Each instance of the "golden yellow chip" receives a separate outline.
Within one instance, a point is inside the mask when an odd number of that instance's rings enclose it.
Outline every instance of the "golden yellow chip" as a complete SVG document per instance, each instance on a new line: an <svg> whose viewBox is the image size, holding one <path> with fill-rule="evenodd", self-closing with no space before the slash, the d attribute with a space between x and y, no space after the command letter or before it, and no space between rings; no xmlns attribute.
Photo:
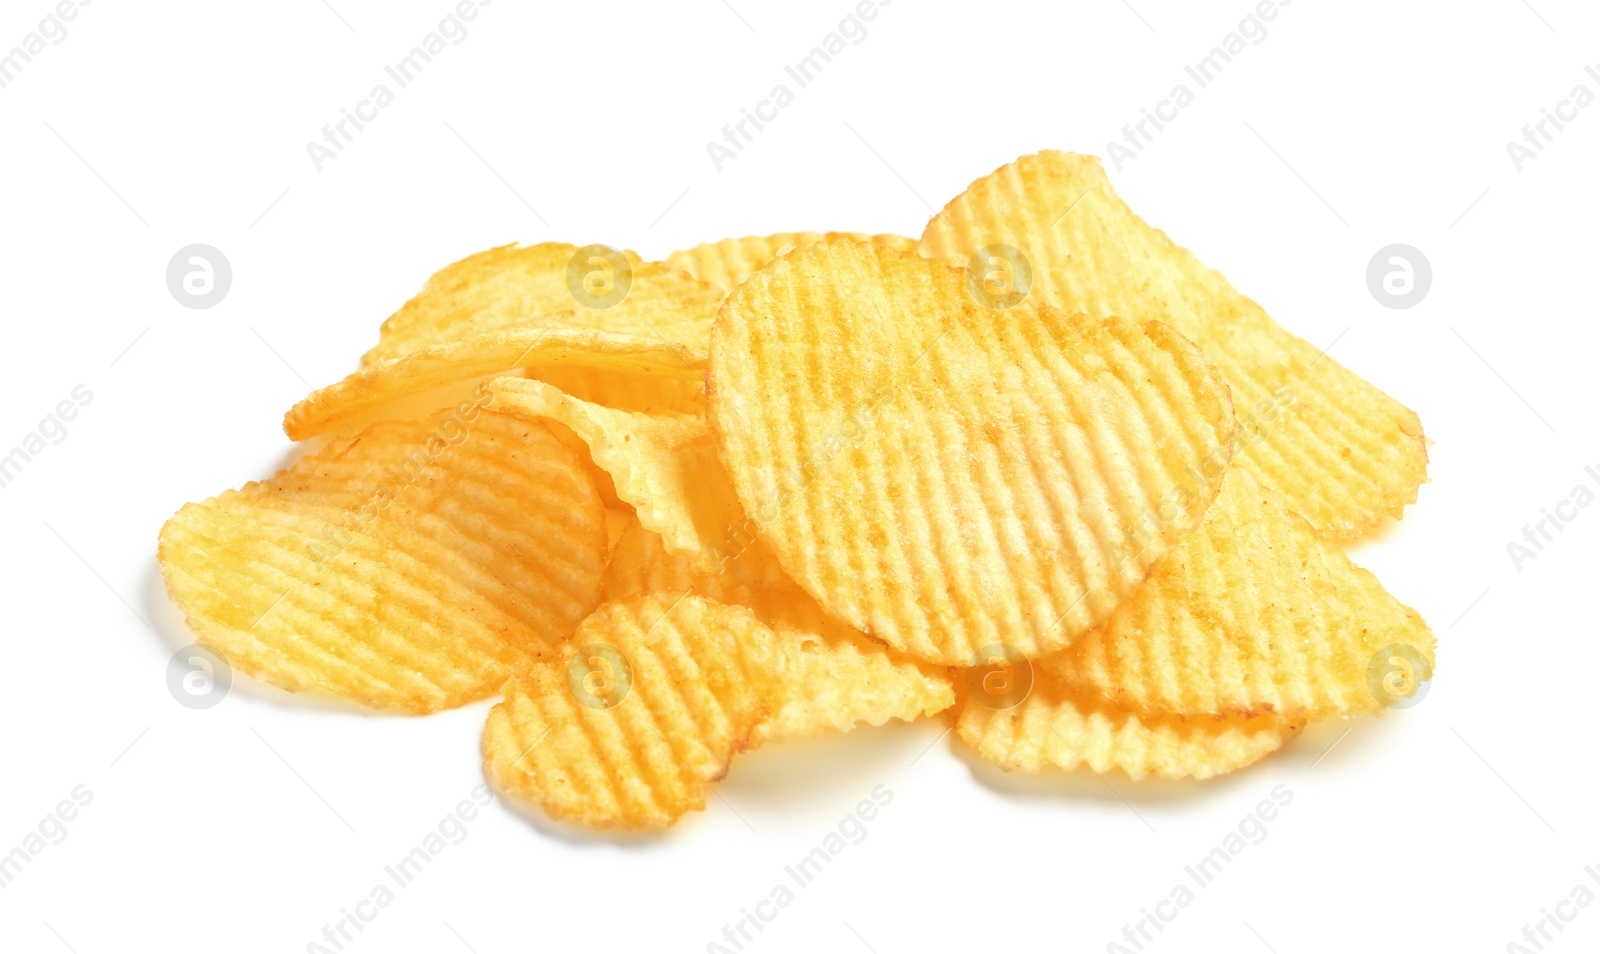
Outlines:
<svg viewBox="0 0 1600 954"><path fill-rule="evenodd" d="M752 745L811 738L829 731L847 732L860 725L880 726L891 720L912 721L944 711L955 703L954 687L945 673L912 661L844 626L827 635L806 629L780 625L776 629L775 655L770 664L778 682L775 711L758 725L752 737Z"/></svg>
<svg viewBox="0 0 1600 954"><path fill-rule="evenodd" d="M825 241L848 240L877 242L902 251L914 251L919 240L896 235L868 235L861 233L839 232L818 233L808 231L725 239L674 252L666 258L666 264L725 291L731 290L744 282L754 272L788 251Z"/></svg>
<svg viewBox="0 0 1600 954"><path fill-rule="evenodd" d="M1067 650L1041 660L1039 665L1074 690L1093 692L1130 711L1145 714L1248 716L1269 713L1311 719L1378 710L1393 702L1386 688L1369 686L1369 670L1376 655L1396 645L1424 658L1426 672L1432 673L1435 638L1418 613L1395 600L1371 573L1358 567L1246 470L1233 468L1199 530L1186 536L1154 569L1148 581L1115 611L1107 625L1084 636Z"/></svg>
<svg viewBox="0 0 1600 954"><path fill-rule="evenodd" d="M773 656L764 663L780 683L773 712L755 729L752 744L808 738L829 730L848 731L859 724L881 725L891 719L910 721L945 710L956 700L948 672L911 661L827 615L815 601L787 577L759 542L731 556L719 574L698 573L685 558L669 555L660 538L635 520L625 527L614 548L605 579L606 600L615 600L651 592L689 592L722 602L748 606L774 633Z"/></svg>
<svg viewBox="0 0 1600 954"><path fill-rule="evenodd" d="M362 357L363 367L395 359L420 347L459 340L481 332L512 327L568 327L609 331L655 338L704 351L712 318L724 293L664 263L642 263L635 254L597 246L577 247L563 243L545 243L529 247L503 246L478 253L440 270L417 295L383 323L379 344Z"/></svg>
<svg viewBox="0 0 1600 954"><path fill-rule="evenodd" d="M453 412L411 422L385 422L303 459L273 478L182 508L161 532L159 557L167 588L201 642L217 650L236 668L289 691L311 690L351 699L375 708L427 713L491 695L516 670L566 637L599 602L606 541L602 502L572 453L539 425L511 415L478 410L463 416Z"/></svg>
<svg viewBox="0 0 1600 954"><path fill-rule="evenodd" d="M652 414L686 414L703 416L705 412L704 378L669 378L657 376L643 376L629 372L573 366L530 368L525 373L527 377L550 384L576 399L617 409Z"/></svg>
<svg viewBox="0 0 1600 954"><path fill-rule="evenodd" d="M1166 779L1204 779L1240 769L1275 751L1299 733L1304 724L1265 716L1252 719L1182 719L1175 717L1143 718L1120 710L1092 694L1070 690L1036 670L1026 696L1020 700L989 696L981 690L966 693L953 718L956 735L987 759L1005 769L1037 774L1047 767L1069 770L1085 764L1098 774L1118 768L1135 781L1150 776Z"/></svg>
<svg viewBox="0 0 1600 954"><path fill-rule="evenodd" d="M710 783L723 777L733 756L745 748L751 732L768 711L773 677L753 657L767 652L772 637L747 609L708 602L697 596L662 593L603 606L583 622L559 660L541 661L505 686L505 699L490 712L482 741L488 775L506 793L533 802L553 818L599 828L659 828L669 825L687 811L703 809Z"/></svg>
<svg viewBox="0 0 1600 954"><path fill-rule="evenodd" d="M618 410L578 400L543 382L511 377L490 380L489 389L496 407L525 416L556 420L585 441L594 464L609 474L619 500L634 507L643 526L660 535L670 553L684 556L702 571L714 572L720 560L720 543L727 527L741 523L736 497L717 456L715 444L703 417L655 415Z"/></svg>
<svg viewBox="0 0 1600 954"><path fill-rule="evenodd" d="M770 607L756 605L756 601L768 593L795 586L764 547L757 543L729 546L717 572L709 573L695 568L689 560L669 555L661 536L643 527L635 514L627 523L612 548L603 583L605 600L617 600L658 591L692 591L709 599L747 606L761 614Z"/></svg>
<svg viewBox="0 0 1600 954"><path fill-rule="evenodd" d="M1307 342L1284 330L1257 305L1161 232L1148 226L1114 193L1097 158L1057 152L1023 157L974 183L928 223L919 248L923 255L969 266L985 294L1017 297L1093 316L1112 315L1165 321L1198 345L1230 385L1240 425L1238 461L1325 534L1341 540L1356 538L1389 514L1398 518L1426 477L1427 456L1421 423L1415 414Z"/></svg>
<svg viewBox="0 0 1600 954"><path fill-rule="evenodd" d="M495 331L414 350L397 359L370 365L334 384L315 391L286 413L283 427L292 440L304 440L345 422L351 417L399 399L448 385L524 368L578 367L616 371L642 376L697 382L702 379L706 360L699 352L654 338L610 332L546 326Z"/></svg>
<svg viewBox="0 0 1600 954"><path fill-rule="evenodd" d="M1216 497L1235 426L1226 386L1195 349L1164 325L1066 316L1051 309L978 307L961 271L879 245L839 242L804 247L773 262L734 291L717 316L708 389L710 419L745 512L790 576L835 616L920 660L964 666L982 647L1005 643L1031 658L1055 651L1104 620Z"/></svg>

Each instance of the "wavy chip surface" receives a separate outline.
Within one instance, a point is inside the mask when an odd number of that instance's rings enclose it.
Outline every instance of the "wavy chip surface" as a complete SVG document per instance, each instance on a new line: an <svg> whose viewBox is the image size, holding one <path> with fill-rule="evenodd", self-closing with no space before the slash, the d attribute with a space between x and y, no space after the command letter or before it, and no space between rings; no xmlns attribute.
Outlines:
<svg viewBox="0 0 1600 954"><path fill-rule="evenodd" d="M901 251L914 251L919 240L896 235L869 235L861 233L839 232L820 233L807 231L723 239L672 253L666 260L667 264L713 286L729 291L741 284L752 274L779 256L794 249L827 241L846 240L880 243Z"/></svg>
<svg viewBox="0 0 1600 954"><path fill-rule="evenodd" d="M700 381L706 362L702 354L655 337L561 327L542 327L493 331L415 349L396 359L370 365L336 383L313 392L286 413L283 427L292 440L304 440L346 423L348 419L399 399L456 383L521 369L574 367L626 373L645 378L662 378L694 383Z"/></svg>
<svg viewBox="0 0 1600 954"><path fill-rule="evenodd" d="M302 460L274 477L183 508L161 530L159 558L167 588L201 642L217 650L236 668L286 690L323 692L375 707L423 714L492 695L511 674L564 639L599 601L606 540L600 497L573 454L542 427L519 417L484 410L464 418L452 412L413 422L383 422Z"/></svg>
<svg viewBox="0 0 1600 954"><path fill-rule="evenodd" d="M431 277L420 292L383 323L379 344L362 357L363 367L395 359L419 348L509 327L568 327L641 335L703 351L706 347L712 318L725 293L667 264L642 262L634 252L615 253L616 263L565 243L544 243L532 246L509 245L486 250L449 265Z"/></svg>
<svg viewBox="0 0 1600 954"><path fill-rule="evenodd" d="M577 400L542 382L518 378L498 378L488 382L495 407L529 417L551 419L568 428L587 444L593 463L610 476L618 500L633 507L643 525L660 536L669 552L689 558L697 567L712 572L720 562L720 544L727 528L742 521L732 487L719 461L713 438L703 417L656 415L625 411Z"/></svg>
<svg viewBox="0 0 1600 954"><path fill-rule="evenodd" d="M1235 428L1226 387L1195 349L1164 325L1066 316L1053 310L979 308L962 271L878 245L845 242L813 245L780 257L734 291L717 316L708 389L711 422L744 509L783 567L830 614L921 660L965 666L985 646L1005 644L1032 658L1060 649L1105 618L1216 497Z"/></svg>
<svg viewBox="0 0 1600 954"><path fill-rule="evenodd" d="M731 558L720 573L709 574L695 570L688 560L668 554L660 538L634 520L624 529L615 546L605 577L606 599L615 600L649 592L692 593L722 602L747 606L774 632L773 655L763 663L779 682L774 711L756 727L752 744L809 738L830 731L848 731L861 724L881 725L892 719L911 721L943 711L954 703L954 689L947 672L919 664L827 616L820 606L788 577L758 542Z"/></svg>
<svg viewBox="0 0 1600 954"><path fill-rule="evenodd" d="M505 793L534 803L553 818L597 828L661 828L688 811L703 809L710 783L723 777L733 756L744 749L754 728L769 711L772 678L756 657L769 651L771 636L748 609L665 593L604 605L584 621L559 660L540 661L505 686L505 699L490 712L482 741L487 773Z"/></svg>
<svg viewBox="0 0 1600 954"><path fill-rule="evenodd" d="M831 731L846 732L862 725L880 726L891 720L911 721L946 710L955 703L954 687L946 675L922 666L853 631L829 632L833 627L798 627L778 624L774 659L769 663L779 683L776 710L756 727L752 743L780 742L811 738Z"/></svg>
<svg viewBox="0 0 1600 954"><path fill-rule="evenodd" d="M1122 711L1090 693L1071 690L1036 671L1032 691L1017 706L1003 709L991 708L975 695L967 695L953 719L956 736L1001 769L1037 774L1049 767L1071 770L1084 765L1101 774L1117 768L1136 781L1149 776L1166 779L1205 779L1243 768L1276 751L1302 729L1304 724L1272 718L1183 720L1175 717L1144 718Z"/></svg>
<svg viewBox="0 0 1600 954"><path fill-rule="evenodd" d="M1388 514L1398 518L1426 477L1427 450L1417 415L1325 354L1323 350L1284 330L1259 305L1237 292L1225 278L1136 216L1112 189L1097 158L1057 152L1044 152L1022 158L975 182L928 223L919 248L927 256L967 265L982 248L990 250L977 267L1016 279L1019 268L994 246L1010 246L1023 252L1031 278L1029 299L1068 311L1163 320L1198 345L1230 385L1240 425L1239 463L1251 470L1264 486L1279 493L1320 531L1340 541L1359 537Z"/></svg>
<svg viewBox="0 0 1600 954"><path fill-rule="evenodd" d="M1154 569L1148 581L1119 607L1105 626L1086 635L1066 651L1040 661L1039 665L1076 690L1096 693L1136 713L1199 716L1215 714L1247 716L1270 713L1312 719L1380 710L1385 704L1368 684L1369 661L1383 648L1403 643L1432 664L1436 639L1416 611L1398 602L1370 572L1358 567L1245 469L1228 472L1222 490L1199 530L1186 536Z"/></svg>

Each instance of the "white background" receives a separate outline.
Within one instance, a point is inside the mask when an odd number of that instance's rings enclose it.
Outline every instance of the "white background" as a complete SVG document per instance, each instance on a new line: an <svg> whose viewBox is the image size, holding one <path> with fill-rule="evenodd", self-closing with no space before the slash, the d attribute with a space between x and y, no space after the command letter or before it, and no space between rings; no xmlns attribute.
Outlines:
<svg viewBox="0 0 1600 954"><path fill-rule="evenodd" d="M270 473L290 450L278 423L291 402L351 370L383 319L443 263L508 240L603 242L654 257L705 239L806 228L919 233L929 215L976 177L1040 147L1102 153L1249 12L1248 0L937 4L897 0L719 174L704 148L849 12L850 2L495 3L320 174L304 150L452 8L447 0L124 4L97 0L0 94L0 452L13 446L80 383L94 399L0 496L5 621L0 679L0 852L10 851L78 784L94 799L0 896L0 949L32 951L304 951L482 781L477 742L487 703L421 720L325 710L240 680L215 709L183 709L167 692L166 661L188 639L166 602L152 558L159 525L183 503ZM1007 777L953 749L939 720L765 750L737 761L717 800L657 841L572 840L494 803L346 951L703 950L880 783L894 800L746 951L1103 950L1280 783L1294 800L1147 951L1499 950L1573 890L1600 856L1594 809L1597 507L1588 508L1519 573L1505 547L1600 467L1594 367L1600 103L1589 107L1519 173L1504 146L1600 66L1600 11L1578 0L1409 3L1297 1L1112 181L1137 212L1218 267L1287 326L1418 411L1431 439L1431 480L1404 519L1351 551L1440 635L1438 678L1420 706L1352 725L1318 727L1260 766L1208 784L1135 784L1120 776ZM230 295L210 311L181 308L163 277L174 251L197 241L223 249L235 272ZM1433 264L1432 292L1409 311L1378 305L1363 277L1374 251L1397 241L1417 246ZM20 41L52 7L48 0L7 0L0 14L0 49ZM1580 911L1553 949L1592 949L1600 940L1600 904Z"/></svg>

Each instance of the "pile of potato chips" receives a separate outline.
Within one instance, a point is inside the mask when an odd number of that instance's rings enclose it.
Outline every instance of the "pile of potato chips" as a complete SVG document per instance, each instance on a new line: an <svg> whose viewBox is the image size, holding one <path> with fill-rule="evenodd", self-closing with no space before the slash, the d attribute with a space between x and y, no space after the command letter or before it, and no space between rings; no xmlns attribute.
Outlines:
<svg viewBox="0 0 1600 954"><path fill-rule="evenodd" d="M332 694L376 709L426 713L499 694L482 736L486 770L500 789L557 819L593 827L662 827L700 807L737 753L758 745L945 713L961 742L1004 768L1121 770L1131 777L1205 778L1246 766L1280 747L1308 722L1408 705L1432 676L1435 639L1426 624L1340 549L1416 499L1427 451L1416 415L1296 336L1122 204L1095 158L1048 152L1022 158L975 182L929 222L921 238L805 233L722 240L651 262L605 246L502 246L449 265L388 320L356 373L303 399L283 420L290 438L323 442L277 476L181 509L161 531L160 560L168 589L199 638L240 670L287 690Z"/></svg>

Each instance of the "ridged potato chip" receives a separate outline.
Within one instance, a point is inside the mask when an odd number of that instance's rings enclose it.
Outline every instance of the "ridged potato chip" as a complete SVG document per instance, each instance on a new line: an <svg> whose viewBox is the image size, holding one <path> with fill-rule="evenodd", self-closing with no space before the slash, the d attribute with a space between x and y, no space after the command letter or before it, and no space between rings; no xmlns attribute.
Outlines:
<svg viewBox="0 0 1600 954"><path fill-rule="evenodd" d="M1214 500L1231 450L1234 422L1227 388L1195 348L1165 325L1067 316L1051 309L978 307L963 271L874 244L832 242L796 250L770 263L732 293L717 316L708 384L709 417L744 510L785 570L831 614L916 658L947 665L966 665L980 648L1003 643L1032 658L1060 649L1105 619Z"/></svg>
<svg viewBox="0 0 1600 954"><path fill-rule="evenodd" d="M451 412L423 420L382 423L299 461L273 478L182 508L161 531L159 557L167 588L201 642L217 650L233 667L289 691L315 690L379 708L424 713L492 695L511 674L564 639L599 602L606 543L602 502L573 454L541 426L518 417L480 409L464 418Z"/></svg>
<svg viewBox="0 0 1600 954"><path fill-rule="evenodd" d="M626 523L612 548L603 584L606 600L616 600L663 590L682 591L691 590L709 599L746 606L761 612L772 607L756 606L756 601L766 598L768 594L798 587L785 575L775 559L757 542L742 545L729 544L716 573L698 569L688 560L670 555L661 537L643 526L635 513Z"/></svg>
<svg viewBox="0 0 1600 954"><path fill-rule="evenodd" d="M665 828L687 811L703 809L710 783L723 777L733 756L746 747L750 734L769 710L773 679L761 658L770 650L771 636L748 609L713 603L696 596L659 593L620 603L607 603L584 621L559 660L540 661L505 686L505 698L489 715L482 740L487 773L504 792L536 804L552 818L598 828Z"/></svg>
<svg viewBox="0 0 1600 954"><path fill-rule="evenodd" d="M592 462L610 476L618 500L634 508L642 525L660 535L669 552L689 558L701 571L714 572L721 558L720 544L727 527L742 523L735 494L719 461L714 440L703 417L655 415L618 410L578 400L543 382L510 377L491 380L488 385L495 407L533 418L547 418L563 424L587 443Z"/></svg>
<svg viewBox="0 0 1600 954"><path fill-rule="evenodd" d="M1418 613L1395 600L1371 573L1354 565L1337 546L1321 537L1276 494L1262 487L1246 469L1234 468L1226 476L1221 493L1201 525L1156 565L1148 581L1117 609L1105 626L1088 634L1066 650L1040 661L1039 665L1076 691L1090 691L1140 715L1255 715L1271 713L1303 719L1379 711L1386 702L1368 686L1369 663L1382 648L1403 644L1426 659L1430 673L1436 640Z"/></svg>
<svg viewBox="0 0 1600 954"><path fill-rule="evenodd" d="M975 182L928 223L919 248L923 255L974 267L986 282L992 273L1006 293L1025 293L1027 300L1093 316L1117 315L1164 321L1197 344L1230 385L1241 428L1237 460L1324 533L1340 541L1359 537L1388 514L1398 518L1426 477L1427 454L1421 424L1416 414L1271 319L1259 305L1237 292L1223 277L1137 217L1112 189L1099 162L1092 157L1044 151L1020 159Z"/></svg>
<svg viewBox="0 0 1600 954"><path fill-rule="evenodd" d="M564 243L546 243L525 247L510 245L486 250L454 263L432 276L420 292L382 324L379 344L362 357L363 367L398 358L418 348L462 339L474 334L511 327L560 327L593 329L656 338L702 351L706 348L712 318L725 293L666 264L641 262L636 254L593 247L583 249Z"/></svg>
<svg viewBox="0 0 1600 954"><path fill-rule="evenodd" d="M848 731L860 724L881 725L891 719L910 721L942 711L954 703L954 689L947 672L911 661L826 615L813 599L784 575L774 559L757 542L728 561L723 571L712 575L696 571L686 559L669 554L659 538L635 520L625 527L614 548L605 579L606 600L617 600L648 592L689 592L722 602L748 606L774 633L774 655L766 664L779 683L774 711L756 727L751 744L809 738L829 730Z"/></svg>
<svg viewBox="0 0 1600 954"><path fill-rule="evenodd" d="M674 252L666 258L666 264L725 291L729 291L741 284L753 273L787 251L821 242L845 239L866 242L877 242L902 251L914 251L919 240L896 235L868 235L861 233L839 232L818 233L808 231L725 239Z"/></svg>
<svg viewBox="0 0 1600 954"><path fill-rule="evenodd" d="M831 731L846 732L862 725L881 726L891 720L911 721L942 712L955 703L955 692L948 676L908 659L846 627L797 627L778 623L775 631L775 656L770 664L779 684L774 712L758 724L752 736L752 745L808 739Z"/></svg>
<svg viewBox="0 0 1600 954"><path fill-rule="evenodd" d="M395 400L451 384L525 368L576 367L617 371L642 376L697 382L703 378L705 356L683 346L652 337L561 327L504 329L418 348L396 359L373 364L304 398L285 415L283 428L292 440L306 440L363 413Z"/></svg>
<svg viewBox="0 0 1600 954"><path fill-rule="evenodd" d="M1182 719L1174 717L1143 718L1120 710L1090 693L1075 691L1056 683L1046 674L1035 671L1032 689L1023 700L1007 708L993 708L978 694L967 694L954 713L954 734L981 755L1005 770L1036 774L1048 767L1071 770L1085 764L1098 774L1118 769L1135 781L1151 776L1164 779L1205 779L1240 769L1274 752L1303 729L1303 724L1266 716L1253 719Z"/></svg>

